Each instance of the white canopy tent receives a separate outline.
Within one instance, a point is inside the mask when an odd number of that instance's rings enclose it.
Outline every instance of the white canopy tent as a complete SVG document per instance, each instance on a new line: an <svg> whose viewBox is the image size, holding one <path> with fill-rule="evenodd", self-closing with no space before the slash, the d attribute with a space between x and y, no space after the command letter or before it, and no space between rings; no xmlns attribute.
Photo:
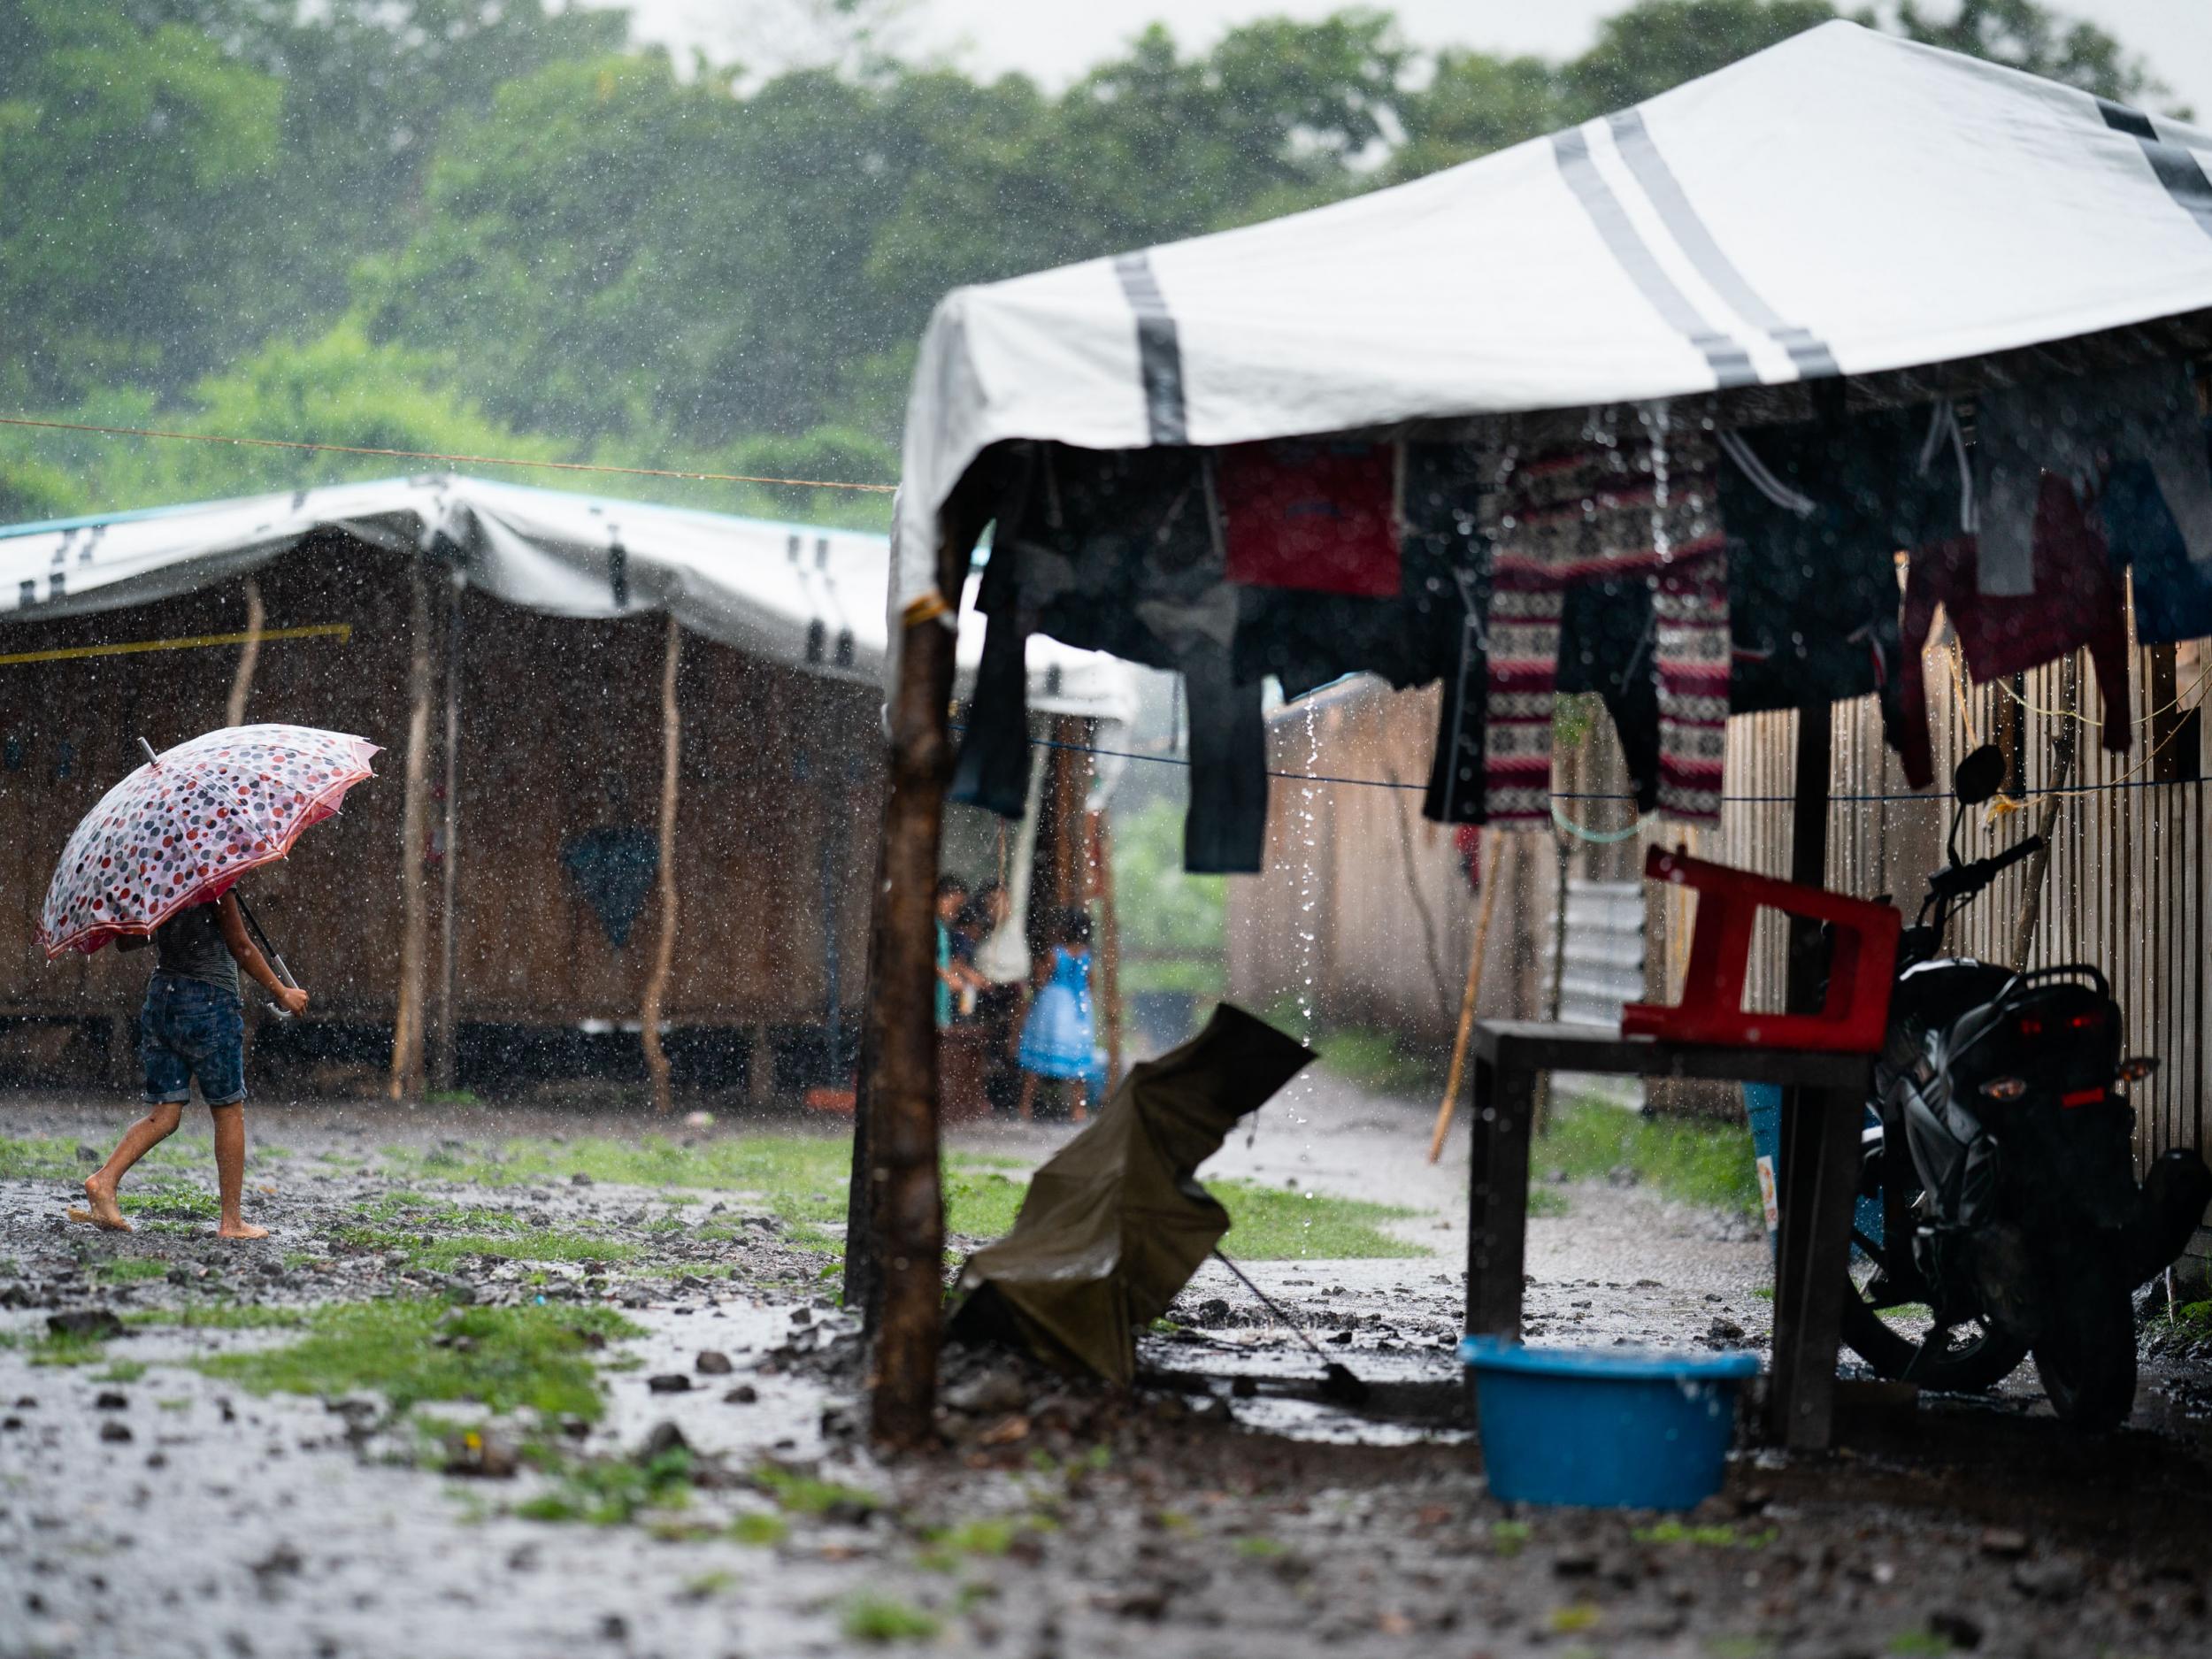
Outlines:
<svg viewBox="0 0 2212 1659"><path fill-rule="evenodd" d="M1893 404L2212 349L2212 134L2028 75L1835 21L1644 104L1414 182L1279 220L949 294L923 340L908 410L894 615L893 772L886 828L890 880L878 896L879 970L870 998L877 1048L855 1185L855 1221L882 1224L880 1248L856 1225L847 1271L879 1333L874 1432L888 1445L922 1445L931 1434L939 1303L933 1035L926 1002L938 772L958 618L940 590L958 578L993 504L960 485L992 445L1026 439L1109 451L1347 434L1500 437L1601 410L1671 399L1724 426L1809 416L1808 383L1847 381L1849 400ZM1815 1112L1787 1172L1776 1316L1774 1420L1794 1445L1825 1442L1858 1123L1855 1108ZM1791 880L1818 887L1824 879L1831 724L1799 719ZM1820 976L1810 928L1793 933L1790 1006L1806 1007ZM1477 1141L1509 1163L1511 1133L1497 1112ZM1518 1309L1518 1256L1495 1279Z"/></svg>
<svg viewBox="0 0 2212 1659"><path fill-rule="evenodd" d="M597 619L667 610L692 633L764 659L831 678L874 682L883 671L889 544L885 537L449 476L373 481L0 529L0 625L134 606L196 590L286 557L318 532L336 531L399 553L435 548L459 556L471 583L503 600L547 615ZM1048 713L1125 722L1134 710L1135 672L1110 657L1038 638L1028 650L1031 706ZM963 665L972 672L982 642L974 630Z"/></svg>
<svg viewBox="0 0 2212 1659"><path fill-rule="evenodd" d="M2212 134L2038 78L1837 20L1626 111L1403 185L1275 221L951 293L940 305L922 343L905 433L902 548L895 605L934 587L935 517L970 464L995 442L1041 438L1098 449L1231 443L1461 417L1571 409L1912 369L2047 343L2212 307Z"/></svg>

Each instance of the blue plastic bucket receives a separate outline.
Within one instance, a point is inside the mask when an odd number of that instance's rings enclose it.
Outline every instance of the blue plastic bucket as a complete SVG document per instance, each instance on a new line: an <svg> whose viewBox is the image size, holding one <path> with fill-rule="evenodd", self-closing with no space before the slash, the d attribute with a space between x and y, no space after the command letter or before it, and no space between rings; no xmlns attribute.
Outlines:
<svg viewBox="0 0 2212 1659"><path fill-rule="evenodd" d="M1719 1490L1732 1436L1739 1386L1759 1371L1757 1356L1747 1353L1694 1355L1645 1348L1531 1348L1494 1337L1469 1336L1459 1346L1475 1382L1479 1430L1489 1487L1499 1499L1546 1504L1648 1509L1688 1509Z"/></svg>

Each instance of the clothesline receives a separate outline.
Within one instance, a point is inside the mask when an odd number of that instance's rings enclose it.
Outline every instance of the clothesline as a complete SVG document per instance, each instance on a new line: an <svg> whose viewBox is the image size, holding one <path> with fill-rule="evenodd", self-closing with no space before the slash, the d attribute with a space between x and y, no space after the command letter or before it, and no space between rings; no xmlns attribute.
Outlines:
<svg viewBox="0 0 2212 1659"><path fill-rule="evenodd" d="M1031 746L1101 757L1190 767L1193 763L1186 757L1119 749L1032 737ZM1417 792L1425 791L1425 784L1269 769L1266 774L1271 780ZM2081 785L2062 790L2032 792L2020 801L2034 800L2045 795L2074 795L2126 789L2193 787L2212 781L2211 778L2180 780L2123 780L2107 783ZM1930 791L1831 795L1831 804L1862 804L1898 803L1924 805L1949 805L1949 796ZM1632 793L1553 791L1552 801L1635 802ZM1790 794L1756 795L1724 794L1721 798L1725 804L1793 804L1797 797ZM965 730L956 723L950 728L956 734Z"/></svg>
<svg viewBox="0 0 2212 1659"><path fill-rule="evenodd" d="M752 475L404 449L302 441L108 426L13 416L0 416L0 426L47 429L98 434L351 455L395 459L437 461L464 465L671 479L691 481L715 481L891 494L896 485Z"/></svg>

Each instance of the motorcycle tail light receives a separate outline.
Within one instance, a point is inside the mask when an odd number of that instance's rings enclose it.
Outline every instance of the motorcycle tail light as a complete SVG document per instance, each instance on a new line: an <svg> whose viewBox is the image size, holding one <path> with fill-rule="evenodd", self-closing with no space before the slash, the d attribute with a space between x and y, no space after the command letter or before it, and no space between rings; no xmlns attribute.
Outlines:
<svg viewBox="0 0 2212 1659"><path fill-rule="evenodd" d="M2040 1036L2045 1029L2041 1018L2030 1016L2020 1018L2017 1027L2020 1036L2031 1038Z"/></svg>
<svg viewBox="0 0 2212 1659"><path fill-rule="evenodd" d="M2086 1030L2101 1028L2104 1022L2102 1012L2086 1012L2073 1016L2069 1022L2071 1028L2077 1030Z"/></svg>
<svg viewBox="0 0 2212 1659"><path fill-rule="evenodd" d="M2001 1077L1985 1081L1980 1087L1980 1093L1986 1097L1999 1101L2008 1102L2019 1099L2027 1092L2028 1085L2024 1079L2016 1077Z"/></svg>
<svg viewBox="0 0 2212 1659"><path fill-rule="evenodd" d="M2147 1079L2158 1068L2161 1061L2154 1056L2139 1056L2124 1059L2120 1064L2116 1074L2120 1080L2131 1083Z"/></svg>
<svg viewBox="0 0 2212 1659"><path fill-rule="evenodd" d="M2064 1108L2075 1108L2101 1104L2108 1097L2107 1092L2101 1086L2072 1091L2061 1095L2060 1104Z"/></svg>

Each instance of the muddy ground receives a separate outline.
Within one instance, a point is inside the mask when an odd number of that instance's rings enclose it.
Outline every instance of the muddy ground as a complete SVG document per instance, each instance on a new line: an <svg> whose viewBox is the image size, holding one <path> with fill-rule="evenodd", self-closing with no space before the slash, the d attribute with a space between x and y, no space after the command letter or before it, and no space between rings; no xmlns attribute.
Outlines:
<svg viewBox="0 0 2212 1659"><path fill-rule="evenodd" d="M1388 1203L1402 1212L1314 1237L1420 1254L1299 1259L1295 1240L1248 1269L1327 1348L1379 1385L1373 1417L1321 1403L1289 1333L1217 1267L1200 1275L1144 1355L1163 1385L1124 1399L979 1355L950 1357L941 1454L887 1467L856 1436L858 1354L835 1297L834 1143L795 1117L679 1131L649 1159L617 1156L656 1127L637 1119L342 1106L253 1110L248 1215L273 1233L252 1247L214 1240L204 1138L142 1167L130 1237L69 1225L62 1211L130 1114L102 1103L12 1102L0 1118L0 1655L509 1656L810 1655L884 1649L1018 1655L1355 1654L1778 1655L2202 1654L2212 1555L2211 1370L2186 1355L2148 1360L2135 1425L2085 1439L2053 1421L2025 1372L1989 1402L1854 1396L1839 1454L1817 1459L1740 1449L1722 1496L1686 1517L1515 1509L1487 1494L1448 1346L1458 1332L1464 1164L1425 1164L1425 1112L1321 1079L1302 1082L1207 1171L1262 1188ZM1540 1340L1762 1346L1767 1317L1765 1240L1742 1220L1604 1179L1559 1186L1532 1226L1530 1309ZM981 1216L1066 1130L971 1131L960 1141ZM402 1360L424 1364L395 1398L341 1379ZM436 1376L477 1378L498 1409L437 1397ZM52 1337L54 1315L81 1315L82 1337Z"/></svg>

